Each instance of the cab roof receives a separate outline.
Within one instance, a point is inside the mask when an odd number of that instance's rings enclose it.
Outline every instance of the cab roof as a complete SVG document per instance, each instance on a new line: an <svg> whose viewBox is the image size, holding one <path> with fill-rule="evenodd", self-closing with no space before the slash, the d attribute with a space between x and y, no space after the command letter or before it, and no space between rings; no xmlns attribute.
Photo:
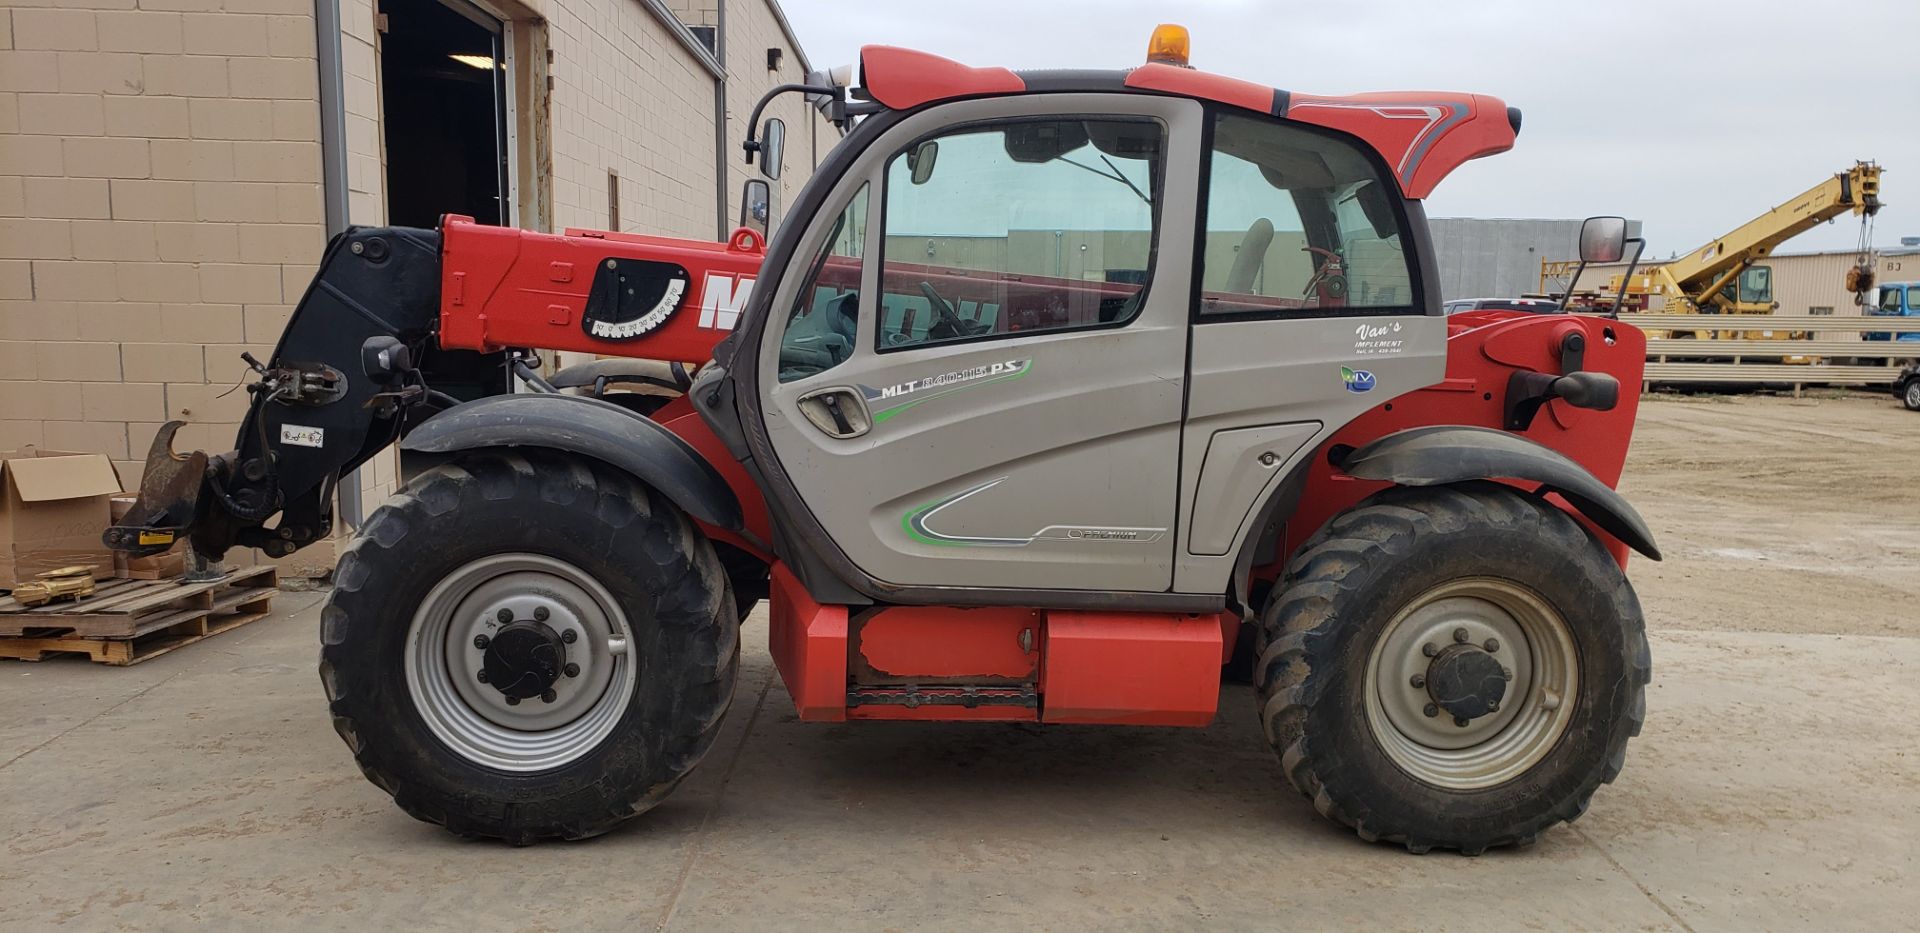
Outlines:
<svg viewBox="0 0 1920 933"><path fill-rule="evenodd" d="M891 110L905 110L952 99L1031 93L1086 91L1155 93L1208 101L1351 134L1372 148L1390 165L1405 198L1424 199L1442 179L1467 160L1504 152L1512 147L1520 124L1520 111L1489 95L1426 91L1369 93L1345 96L1303 95L1175 65L1150 63L1126 70L1015 71L1000 67L972 67L932 54L898 47L872 45L861 48L860 84L868 97Z"/></svg>

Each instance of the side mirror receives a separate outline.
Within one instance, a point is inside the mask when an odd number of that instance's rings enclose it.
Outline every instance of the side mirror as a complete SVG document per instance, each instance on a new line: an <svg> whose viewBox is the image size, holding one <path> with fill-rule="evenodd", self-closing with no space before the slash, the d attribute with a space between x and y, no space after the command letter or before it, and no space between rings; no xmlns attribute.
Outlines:
<svg viewBox="0 0 1920 933"><path fill-rule="evenodd" d="M1579 240L1579 257L1583 263L1611 263L1623 259L1627 236L1627 226L1625 218L1617 216L1597 216L1587 218L1582 225Z"/></svg>
<svg viewBox="0 0 1920 933"><path fill-rule="evenodd" d="M769 179L779 180L783 160L784 142L784 122L776 117L768 120L764 126L759 148L761 174Z"/></svg>
<svg viewBox="0 0 1920 933"><path fill-rule="evenodd" d="M906 157L912 184L923 185L931 178L937 158L938 144L933 140L926 140L907 152Z"/></svg>
<svg viewBox="0 0 1920 933"><path fill-rule="evenodd" d="M772 219L771 188L768 181L760 179L748 179L743 186L739 226L755 230L764 238L768 235Z"/></svg>

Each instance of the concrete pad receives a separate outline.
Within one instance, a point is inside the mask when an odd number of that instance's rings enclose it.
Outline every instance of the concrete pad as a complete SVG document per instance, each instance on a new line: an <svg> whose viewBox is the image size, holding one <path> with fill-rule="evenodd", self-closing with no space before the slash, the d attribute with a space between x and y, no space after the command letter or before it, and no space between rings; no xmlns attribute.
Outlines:
<svg viewBox="0 0 1920 933"><path fill-rule="evenodd" d="M1220 721L1206 730L1063 728L973 724L799 724L770 666L763 613L747 625L743 681L724 734L705 765L661 808L603 839L519 849L462 840L408 818L360 776L331 728L315 673L317 606L311 605L131 670L64 662L0 667L0 711L29 708L82 721L0 768L0 926L251 926L292 921L332 927L723 928L1091 927L1376 927L1725 928L1825 926L1838 916L1865 927L1902 927L1920 904L1905 882L1915 875L1919 728L1898 691L1915 678L1920 641L1878 637L1675 633L1655 637L1656 678L1647 733L1631 746L1626 773L1575 827L1552 830L1536 847L1473 859L1369 845L1318 817L1283 782L1260 737L1248 688L1224 689ZM124 689L102 685L107 675L135 676Z"/></svg>
<svg viewBox="0 0 1920 933"><path fill-rule="evenodd" d="M1248 688L1225 688L1218 722L1204 730L1071 728L969 724L800 725L767 657L764 610L746 625L740 691L711 757L662 807L600 840L518 849L468 842L408 818L360 775L331 727L316 674L318 595L285 594L276 617L128 669L72 661L0 662L0 929L319 926L362 929L712 929L1301 928L1472 929L1907 929L1920 910L1920 720L1912 691L1920 679L1920 538L1911 520L1920 490L1911 480L1916 421L1884 400L1654 400L1645 405L1627 473L1629 494L1653 525L1670 560L1630 565L1654 637L1647 731L1630 746L1625 772L1575 825L1550 830L1537 846L1472 859L1369 845L1319 817L1285 785L1259 733Z"/></svg>

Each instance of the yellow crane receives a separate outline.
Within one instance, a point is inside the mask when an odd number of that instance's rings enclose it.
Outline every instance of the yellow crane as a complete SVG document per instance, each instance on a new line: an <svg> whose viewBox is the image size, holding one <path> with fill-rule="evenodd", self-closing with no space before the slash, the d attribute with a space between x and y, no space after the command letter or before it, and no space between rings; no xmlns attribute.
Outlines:
<svg viewBox="0 0 1920 933"><path fill-rule="evenodd" d="M1616 273L1603 291L1582 293L1574 290L1575 282L1568 281L1569 306L1580 309L1646 310L1653 294L1664 299L1663 313L1770 314L1775 308L1770 267L1758 263L1785 241L1822 223L1851 212L1863 218L1860 261L1848 275L1848 286L1859 297L1871 288L1870 221L1880 208L1880 166L1864 160L1689 253L1635 274L1629 283ZM1573 273L1573 263L1543 260L1541 289L1546 292L1550 282ZM1749 339L1761 339L1756 331Z"/></svg>

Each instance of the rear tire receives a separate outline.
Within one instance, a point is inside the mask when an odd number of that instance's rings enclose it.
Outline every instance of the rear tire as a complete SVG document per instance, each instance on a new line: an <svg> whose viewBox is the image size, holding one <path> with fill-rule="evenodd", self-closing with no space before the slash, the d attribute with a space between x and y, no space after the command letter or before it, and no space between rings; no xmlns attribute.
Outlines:
<svg viewBox="0 0 1920 933"><path fill-rule="evenodd" d="M503 450L471 453L418 476L369 519L338 565L333 593L322 612L321 674L337 729L367 777L412 816L465 835L526 844L545 838L583 839L606 831L661 801L709 751L732 696L738 662L738 626L724 573L710 543L679 510L626 475L579 458ZM508 639L502 634L511 618L530 656L548 660L538 674L514 674L515 688L499 687Z"/></svg>
<svg viewBox="0 0 1920 933"><path fill-rule="evenodd" d="M1904 390L1902 397L1903 404L1909 411L1920 411L1920 377L1909 381Z"/></svg>
<svg viewBox="0 0 1920 933"><path fill-rule="evenodd" d="M1641 730L1650 662L1638 600L1613 557L1563 510L1505 486L1489 484L1384 491L1336 518L1303 547L1262 614L1256 676L1262 724L1290 782L1326 817L1355 829L1364 840L1396 842L1416 853L1439 847L1474 855L1492 846L1530 844L1546 828L1582 815L1594 790L1620 773L1628 739ZM1470 669L1475 684L1503 681L1464 700L1438 687Z"/></svg>

